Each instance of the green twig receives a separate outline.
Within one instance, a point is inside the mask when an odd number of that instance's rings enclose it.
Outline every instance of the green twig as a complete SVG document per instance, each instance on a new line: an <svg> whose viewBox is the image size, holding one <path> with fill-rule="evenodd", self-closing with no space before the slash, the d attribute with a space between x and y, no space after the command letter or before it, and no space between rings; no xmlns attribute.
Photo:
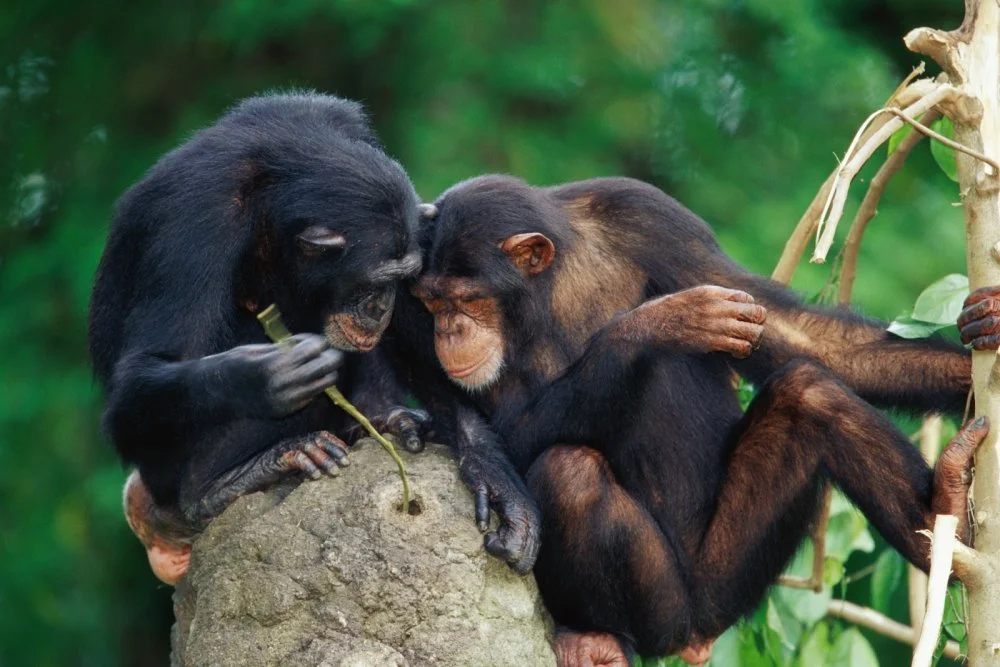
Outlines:
<svg viewBox="0 0 1000 667"><path fill-rule="evenodd" d="M337 387L332 385L325 390L326 395L332 400L334 404L342 409L358 422L372 437L376 439L395 461L403 487L403 511L408 513L410 506L410 488L404 464L391 442L375 429L369 420L351 403L344 396ZM293 336L281 320L281 315L276 305L272 304L257 315L258 319L261 323L267 336L276 344L281 344Z"/></svg>

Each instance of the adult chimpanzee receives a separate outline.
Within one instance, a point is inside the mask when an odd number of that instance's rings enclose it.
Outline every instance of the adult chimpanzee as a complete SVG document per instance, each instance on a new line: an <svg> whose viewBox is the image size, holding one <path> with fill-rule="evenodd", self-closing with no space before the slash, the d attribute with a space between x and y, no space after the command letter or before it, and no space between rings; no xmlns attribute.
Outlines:
<svg viewBox="0 0 1000 667"><path fill-rule="evenodd" d="M122 459L139 470L126 487L126 510L134 530L150 551L151 564L162 579L175 581L186 567L185 540L238 495L260 488L293 471L316 477L346 463L346 446L339 436L350 423L328 400L311 401L335 381L381 428L397 433L411 449L420 449L421 413L393 408L393 382L375 354L357 355L374 348L391 318L397 280L417 274L421 261L415 238L418 201L404 170L382 151L359 104L327 95L294 92L249 98L162 159L120 199L94 287L90 326L90 348L97 375L109 394L103 423ZM303 332L288 351L267 342L255 313L272 302L279 305L291 330Z"/></svg>
<svg viewBox="0 0 1000 667"><path fill-rule="evenodd" d="M548 608L563 627L555 646L561 665L622 664L630 651L659 655L679 652L692 663L705 660L712 639L753 608L793 555L815 514L822 481L833 480L862 510L885 538L913 563L927 567L926 542L918 534L938 512L964 516L970 459L987 426L983 420L966 427L943 453L936 470L929 469L907 438L870 404L959 412L965 404L972 374L969 353L941 339L906 341L887 333L883 325L842 310L805 306L784 287L746 271L721 252L705 222L654 187L627 179L599 179L539 190L507 176L486 176L457 185L438 199L436 219L429 223L424 274L413 291L433 315L435 352L446 373L496 426L518 471L523 472L542 512L542 545L534 571ZM1000 304L995 290L982 294L963 318L963 336L975 346L995 347ZM734 371L761 385L745 416L734 392ZM514 564L534 555L516 542L525 525L509 529Z"/></svg>

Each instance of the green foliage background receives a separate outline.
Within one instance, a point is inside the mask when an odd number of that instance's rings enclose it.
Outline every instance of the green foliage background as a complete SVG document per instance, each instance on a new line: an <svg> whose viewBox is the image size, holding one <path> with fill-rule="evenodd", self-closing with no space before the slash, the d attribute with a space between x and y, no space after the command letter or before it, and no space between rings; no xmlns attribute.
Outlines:
<svg viewBox="0 0 1000 667"><path fill-rule="evenodd" d="M98 430L101 398L88 369L85 341L88 296L114 199L164 152L244 95L291 86L316 88L365 101L387 147L407 167L422 196L429 199L457 181L486 171L509 171L537 184L624 173L657 183L712 222L729 253L759 272L770 271L791 229L860 122L917 62L901 45L902 34L919 25L955 27L963 10L958 0L620 0L610 1L449 0L121 1L11 0L0 14L0 443L0 665L166 665L170 590L156 585L119 512L119 493L124 474ZM907 309L924 286L964 267L962 220L955 189L922 146L889 188L863 249L856 294L861 308L888 320ZM722 642L719 664L868 664L878 655L886 665L907 661L905 648L838 622L822 621L814 600L780 594ZM905 582L893 565L830 591L906 619ZM864 521L844 507L842 559L831 565L830 583L886 557L881 541L864 544ZM827 266L803 266L794 284L815 294L829 275Z"/></svg>

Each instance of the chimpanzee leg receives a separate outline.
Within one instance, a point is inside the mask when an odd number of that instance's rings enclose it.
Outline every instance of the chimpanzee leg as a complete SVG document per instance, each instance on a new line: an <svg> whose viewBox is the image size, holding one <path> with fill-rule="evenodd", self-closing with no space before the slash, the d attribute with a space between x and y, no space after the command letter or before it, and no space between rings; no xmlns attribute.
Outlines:
<svg viewBox="0 0 1000 667"><path fill-rule="evenodd" d="M691 604L685 577L669 541L653 518L617 481L601 453L587 447L559 446L548 449L529 469L528 484L541 509L543 542L533 571L547 606L557 622L588 634L562 633L555 644L563 660L559 667L589 663L580 655L589 655L594 664L629 664L622 659L636 647L651 654L674 652L688 643ZM614 634L622 645L621 655L609 656L610 638L592 631Z"/></svg>
<svg viewBox="0 0 1000 667"><path fill-rule="evenodd" d="M845 492L893 547L918 566L927 568L927 541L916 532L930 527L935 513L955 513L965 520L965 499L968 487L967 472L976 446L986 434L985 422L968 425L944 450L936 471L929 469L914 446L886 417L861 400L824 368L801 360L787 365L766 383L739 426L714 515L695 561L697 601L696 636L714 637L754 607L797 549L816 507L817 489L822 478L829 478Z"/></svg>
<svg viewBox="0 0 1000 667"><path fill-rule="evenodd" d="M176 509L164 508L157 505L137 470L129 475L123 490L123 507L128 525L146 548L148 561L155 576L166 584L175 585L186 572L190 559L191 545L198 532L187 524Z"/></svg>

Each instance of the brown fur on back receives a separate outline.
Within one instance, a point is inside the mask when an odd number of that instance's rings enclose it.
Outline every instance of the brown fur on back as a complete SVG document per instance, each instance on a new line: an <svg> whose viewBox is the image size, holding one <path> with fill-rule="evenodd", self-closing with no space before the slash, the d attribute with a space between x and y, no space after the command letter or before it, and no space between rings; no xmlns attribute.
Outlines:
<svg viewBox="0 0 1000 667"><path fill-rule="evenodd" d="M554 280L552 299L553 315L562 328L571 344L579 350L595 332L617 313L634 307L643 301L643 291L647 277L639 267L627 260L610 240L608 224L595 214L592 197L582 196L568 202L563 206L575 238L572 247L556 250L561 257Z"/></svg>

